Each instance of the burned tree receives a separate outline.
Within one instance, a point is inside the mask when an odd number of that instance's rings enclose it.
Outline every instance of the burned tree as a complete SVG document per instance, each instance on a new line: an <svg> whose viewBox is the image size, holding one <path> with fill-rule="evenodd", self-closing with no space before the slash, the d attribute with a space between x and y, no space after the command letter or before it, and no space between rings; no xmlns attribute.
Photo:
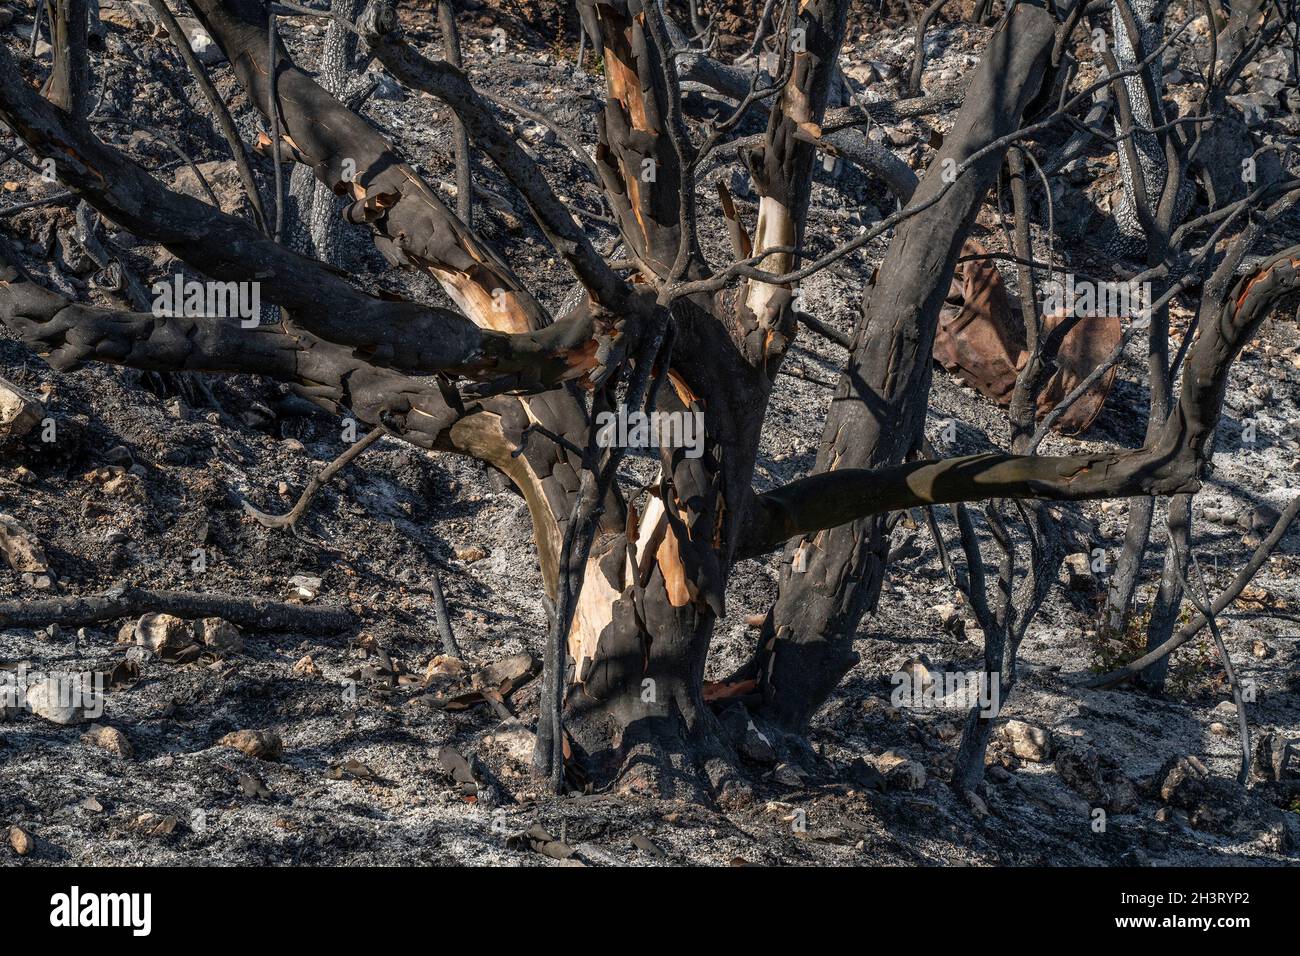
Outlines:
<svg viewBox="0 0 1300 956"><path fill-rule="evenodd" d="M332 51L349 34L402 86L434 95L454 111L461 139L457 210L363 117L294 62L269 25L280 11L259 0L192 0L191 9L222 50L267 130L262 152L315 176L314 214L342 196L344 223L367 230L388 262L434 278L455 308L367 293L334 267L277 243L274 231L168 189L85 126L63 94L39 95L12 55L0 47L0 117L35 155L53 160L59 181L102 215L215 280L255 283L283 320L250 328L224 318L119 311L72 301L33 282L16 253L0 245L0 319L57 369L98 361L158 371L248 372L289 384L306 399L425 449L476 458L504 474L528 503L550 622L535 766L559 788L566 780L694 799L745 800L748 785L712 705L741 696L786 753L812 761L800 740L855 660L854 639L888 572L888 514L953 504L967 571L952 573L986 632L985 671L1010 694L1017 648L1064 555L1052 508L1071 501L1124 497L1190 499L1204 478L1233 361L1263 320L1300 286L1300 248L1257 249L1266 223L1288 211L1300 185L1291 169L1188 222L1184 186L1203 128L1226 108L1221 93L1260 43L1245 40L1232 65L1210 74L1199 114L1168 119L1160 107L1159 62L1170 39L1161 4L1142 6L1141 22L1118 0L1099 79L1079 82L1076 30L1096 9L1017 3L1000 20L963 92L960 113L920 177L848 135L872 121L872 105L837 105L849 0L769 3L754 48L772 28L773 69L717 63L657 0L578 0L582 29L603 64L605 91L594 155L583 154L616 229L618 249L601 249L455 58L428 57L405 37L392 0L374 0L352 22L349 2L330 5ZM1048 329L1034 288L1049 279L1030 234L1037 145L1049 131L1078 127L1120 151L1157 298L1145 309L1156 388L1143 447L1067 456L1039 455L1038 399L1075 318ZM924 436L937 323L974 220L1003 181L1011 194L1027 356L1010 402L1014 438L1006 452L939 458ZM799 283L885 235L890 245L865 294L810 475L764 492L753 484L765 414L799 327L819 325L804 309ZM469 225L470 147L514 188L576 286L565 307L548 310L484 234ZM901 207L826 254L811 256L806 226L815 165L826 154L859 164L898 193ZM736 562L780 554L780 587L747 666L705 694L705 663ZM621 467L628 442L609 441L609 418L645 411L703 424L700 443L661 442L657 477L640 485ZM748 230L726 188L706 189L702 171L736 144L758 198L757 222ZM1168 302L1203 286L1195 336L1175 362L1168 354ZM989 721L970 715L954 782L964 793L979 788ZM728 222L732 261L710 261L698 235L705 204ZM993 602L967 502L980 501L1000 556ZM730 104L703 119L690 113L684 83L709 85ZM1116 135L1079 119L1102 90L1116 101ZM743 120L766 115L765 131L740 140ZM1168 644L1169 629L1153 625L1152 646ZM1014 560L1018 540L1028 544L1030 562ZM59 76L77 73L61 53Z"/></svg>

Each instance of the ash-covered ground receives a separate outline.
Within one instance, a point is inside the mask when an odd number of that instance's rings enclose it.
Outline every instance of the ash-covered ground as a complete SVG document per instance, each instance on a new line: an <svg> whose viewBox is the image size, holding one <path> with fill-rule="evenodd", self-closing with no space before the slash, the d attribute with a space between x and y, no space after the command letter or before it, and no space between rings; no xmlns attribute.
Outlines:
<svg viewBox="0 0 1300 956"><path fill-rule="evenodd" d="M0 830L16 826L33 839L26 855L0 845L4 865L79 864L737 864L1294 864L1300 839L1296 786L1233 783L1240 755L1226 684L1207 632L1179 653L1167 697L1082 688L1100 662L1125 658L1096 637L1105 576L1063 575L1021 649L1020 681L1003 714L1047 731L1047 750L998 744L989 774L988 816L976 816L947 786L962 713L892 708L890 675L921 654L935 671L979 670L983 651L969 613L944 623L939 607L956 602L924 527L900 521L893 544L913 539L858 637L859 662L815 723L812 742L827 771L818 779L747 757L756 799L747 807L725 809L595 794L550 799L528 772L538 680L527 680L504 699L510 719L489 703L443 707L483 665L542 650L546 623L525 502L480 464L381 440L319 494L297 534L260 527L239 503L285 512L312 475L345 448L339 422L252 378L208 379L214 401L187 401L171 383L102 365L58 374L16 341L0 340L0 374L42 400L59 425L56 443L30 438L0 450L0 509L43 542L61 594L89 594L123 584L282 599L295 593L294 577L319 578L313 603L351 606L361 626L329 637L243 629L242 648L176 663L117 642L122 620L82 629L0 629L0 666L38 671L109 672L129 658L140 668L108 693L103 716L67 726L21 711L0 724ZM1197 554L1214 592L1226 585L1300 484L1300 354L1295 320L1270 320L1235 368L1211 480L1194 504ZM1300 529L1293 530L1220 625L1241 677L1256 688L1248 713L1253 735L1300 739ZM120 4L103 9L108 34L93 59L105 116L129 117L171 136L198 163L223 163L226 148L177 55ZM507 54L489 51L493 9L481 6L466 21L466 64L476 84L530 106L592 145L603 82L590 67L575 71L575 46L511 21ZM773 402L755 481L764 490L808 473L843 353L808 334L795 345ZM503 179L481 159L475 165L479 225L549 306L565 300L570 282ZM448 108L384 81L363 111L426 176L452 193ZM1055 214L1073 240L1054 249L1061 265L1102 274L1116 265L1087 242L1117 185L1113 152L1094 151L1062 181ZM88 271L65 239L73 209L56 205L0 219L0 228L43 283L86 300ZM895 207L884 188L850 169L819 172L808 231L812 253L824 251ZM912 28L901 16L858 24L843 52L846 76L869 98L897 98L911 54ZM1005 444L1005 411L936 370L928 434L943 452L970 452ZM777 556L736 568L709 662L709 678L723 678L748 657L757 634L745 621L775 599ZM1148 399L1144 341L1137 337L1101 416L1084 437L1048 439L1047 454L1142 443ZM807 310L846 333L857 316L864 280L886 246L881 241L805 283ZM387 266L359 227L343 227L341 263L369 285L449 305L431 280ZM930 31L928 84L957 81L974 67L988 29L940 22ZM1129 505L1123 501L1059 509L1079 552L1118 554ZM595 193L563 146L530 121L510 118L564 197L595 213ZM920 168L956 114L954 109L879 130L896 154ZM195 183L167 146L143 133L105 126L100 132L178 188ZM108 228L139 277L151 282L179 268L165 251ZM442 655L429 588L435 573L445 588L464 669ZM239 730L274 731L281 743L279 759L260 759L219 742ZM283 30L299 63L314 63L324 26L294 19ZM31 201L58 189L7 163L5 204ZM225 64L210 67L248 139L259 127ZM1263 104L1255 134L1296 143L1300 121ZM1195 757L1211 778L1161 792L1168 760ZM701 184L726 176L750 225L756 212L732 153ZM727 258L726 234L713 202L704 204L703 241L715 262ZM20 4L0 37L15 53L29 44L31 11ZM238 183L225 165L206 167L227 211L238 209ZM0 599L49 597L0 567ZM1007 244L988 206L972 236L992 250ZM1148 602L1158 582L1162 552L1156 535L1139 593ZM413 37L436 50L437 35L427 14L407 18ZM534 826L577 852L565 862L542 837L517 838ZM602 249L613 234L594 217L588 222ZM1177 303L1174 326L1185 329L1192 302ZM1196 91L1170 78L1174 99ZM257 159L267 196L271 164ZM1294 216L1277 228L1300 236ZM1110 808L1099 832L1094 807ZM50 65L41 50L31 76Z"/></svg>

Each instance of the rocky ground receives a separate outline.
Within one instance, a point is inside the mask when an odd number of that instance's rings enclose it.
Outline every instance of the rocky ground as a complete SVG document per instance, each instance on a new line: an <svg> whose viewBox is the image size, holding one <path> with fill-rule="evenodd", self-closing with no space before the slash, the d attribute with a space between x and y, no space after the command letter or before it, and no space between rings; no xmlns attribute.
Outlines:
<svg viewBox="0 0 1300 956"><path fill-rule="evenodd" d="M961 713L891 707L891 674L920 657L935 671L977 670L983 657L974 622L958 608L927 533L904 519L894 544L911 539L857 645L862 658L815 724L812 741L827 770L819 779L766 762L761 741L746 741L755 802L731 810L593 794L547 799L527 772L537 685L527 655L539 656L546 626L525 503L481 465L382 440L319 494L298 534L262 528L239 505L286 511L309 478L344 448L339 422L247 377L210 381L210 399L187 385L100 366L57 374L15 341L0 340L0 375L41 402L57 424L57 440L43 443L37 430L0 448L0 511L41 541L51 578L0 568L0 600L98 592L123 584L350 606L361 625L329 636L252 630L184 650L157 620L142 630L159 652L137 645L134 618L83 629L0 627L0 668L113 674L103 714L62 724L30 711L5 712L0 728L0 830L11 828L3 864L329 863L694 864L1294 864L1300 837L1296 778L1235 786L1239 747L1222 672L1207 637L1180 651L1168 697L1082 688L1096 667L1129 655L1095 636L1105 578L1080 570L1061 579L1021 650L1021 673L989 771L988 816L975 816L947 787ZM1294 318L1270 321L1235 371L1212 480L1196 502L1197 552L1214 591L1226 584L1300 486L1300 354ZM1222 622L1228 649L1257 698L1247 709L1254 738L1300 739L1300 529L1295 529ZM167 40L152 38L123 3L104 10L108 33L95 59L104 116L130 117L170 136L196 162L219 164L225 147ZM477 83L532 107L591 143L602 81L536 25L514 32L504 57L486 49L494 10L483 6L470 17L465 60ZM768 488L808 472L841 356L836 346L810 335L796 345L770 412L756 482ZM481 226L549 305L564 300L566 278L502 180L482 162L476 169ZM452 189L447 109L382 83L364 111L430 179ZM1 217L0 228L43 282L84 298L91 273L70 236L72 208L55 205ZM1008 432L1004 411L938 371L930 405L930 439L950 451L999 446ZM885 189L847 170L819 173L808 235L819 252L893 207ZM1056 210L1076 239L1055 250L1073 269L1115 269L1088 245L1089 223L1116 187L1113 158L1096 151L1064 179ZM746 659L756 635L745 620L775 598L775 559L744 563L735 572L708 669L718 679ZM1141 443L1148 392L1139 337L1100 418L1083 437L1048 439L1048 453ZM845 72L867 97L895 98L913 40L906 20L885 20L851 35ZM806 283L806 309L843 331L851 329L877 244ZM1060 509L1078 551L1119 553L1127 502ZM372 284L443 302L432 283L388 267L358 231L343 235L342 264ZM940 23L928 44L935 80L957 80L974 66L986 29ZM575 161L539 126L519 120L516 130L581 209L598 209ZM191 173L150 135L105 124L103 134L180 188L197 188ZM952 111L878 131L899 156L921 167ZM109 229L106 236L148 282L177 268L166 252ZM1300 128L1282 93L1260 106L1254 134L1294 143ZM446 590L461 659L443 657L429 588L436 574ZM9 162L0 210L58 190ZM15 53L30 41L30 10L10 4L0 37ZM298 60L313 63L323 29L298 19L286 31ZM224 64L213 73L250 140L257 123ZM237 207L237 185L224 166L205 167L228 210ZM755 210L729 158L709 175L727 177L751 221ZM1007 244L987 208L974 237L995 250ZM725 256L725 231L709 217L703 239L716 262ZM1160 549L1152 548L1140 596L1149 601L1159 574ZM417 39L436 39L427 17L411 18Z"/></svg>

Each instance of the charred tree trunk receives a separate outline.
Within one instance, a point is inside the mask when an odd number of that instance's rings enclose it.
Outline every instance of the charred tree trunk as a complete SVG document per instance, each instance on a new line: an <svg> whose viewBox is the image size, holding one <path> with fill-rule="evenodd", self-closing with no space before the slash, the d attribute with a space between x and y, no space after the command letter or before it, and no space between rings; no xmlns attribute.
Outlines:
<svg viewBox="0 0 1300 956"><path fill-rule="evenodd" d="M89 112L91 80L87 46L89 21L88 0L51 0L49 9L51 44L55 52L53 69L42 91L45 96L77 119L84 119Z"/></svg>
<svg viewBox="0 0 1300 956"><path fill-rule="evenodd" d="M823 434L816 467L818 472L897 465L919 444L932 369L930 359L937 320L964 237L1001 165L1002 154L993 150L953 179L953 170L984 146L1015 130L1030 103L1040 94L1054 39L1054 20L1042 9L1021 5L994 38L974 77L959 118L912 200L919 204L948 187L940 200L900 226L864 304L848 369L839 383ZM851 646L860 618L877 600L885 569L886 547L881 520L867 519L789 541L782 561L780 597L764 622L754 669L764 693L764 716L788 730L800 733L857 658Z"/></svg>

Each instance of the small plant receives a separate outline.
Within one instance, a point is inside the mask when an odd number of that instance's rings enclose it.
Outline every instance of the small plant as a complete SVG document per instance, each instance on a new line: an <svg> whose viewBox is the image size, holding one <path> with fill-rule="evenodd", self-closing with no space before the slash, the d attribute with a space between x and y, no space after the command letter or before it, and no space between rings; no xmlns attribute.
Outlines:
<svg viewBox="0 0 1300 956"><path fill-rule="evenodd" d="M1149 602L1144 609L1131 615L1125 630L1119 634L1102 627L1093 633L1089 641L1090 669L1097 673L1109 673L1143 656L1147 650L1146 642L1151 615ZM1164 692L1169 696L1184 699L1196 696L1209 688L1217 658L1217 652L1207 632L1177 650L1171 661ZM1175 626L1175 630L1191 620L1191 609L1184 608Z"/></svg>

